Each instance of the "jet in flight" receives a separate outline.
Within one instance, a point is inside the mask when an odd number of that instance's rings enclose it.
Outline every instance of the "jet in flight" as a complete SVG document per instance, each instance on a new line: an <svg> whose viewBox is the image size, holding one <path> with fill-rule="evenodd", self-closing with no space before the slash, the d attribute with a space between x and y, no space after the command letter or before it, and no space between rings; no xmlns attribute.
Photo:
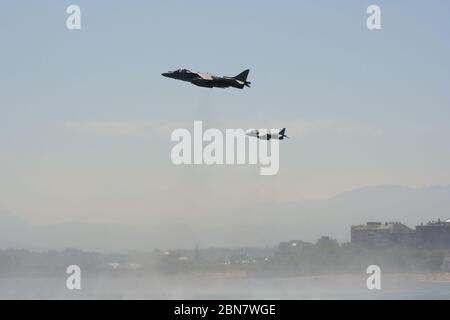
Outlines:
<svg viewBox="0 0 450 320"><path fill-rule="evenodd" d="M246 135L255 137L262 140L268 140L275 139L284 140L284 138L290 138L286 135L285 134L286 128L283 128L283 129L277 132L270 131L264 132L259 131L261 130L249 130L246 134Z"/></svg>
<svg viewBox="0 0 450 320"><path fill-rule="evenodd" d="M175 71L170 71L162 74L162 76L178 80L186 81L191 83L197 86L209 88L217 87L220 88L225 88L232 87L240 89L244 89L244 86L250 87L251 82L247 82L247 77L249 73L249 70L246 70L234 77L221 76L217 76L206 73L193 72L189 70L185 69L179 69Z"/></svg>

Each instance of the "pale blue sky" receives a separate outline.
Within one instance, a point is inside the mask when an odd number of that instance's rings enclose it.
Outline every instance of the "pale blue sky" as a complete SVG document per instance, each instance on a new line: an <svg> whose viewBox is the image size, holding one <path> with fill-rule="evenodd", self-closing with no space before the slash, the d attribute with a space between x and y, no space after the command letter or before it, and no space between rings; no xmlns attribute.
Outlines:
<svg viewBox="0 0 450 320"><path fill-rule="evenodd" d="M450 183L450 40L450 3L446 1L159 1L3 1L0 5L0 173L0 210L11 211L34 221L45 223L73 220L126 222L135 223L160 221L169 222L212 209L253 207L268 200L289 201L311 197L326 197L356 187L385 183L419 186ZM291 139L282 145L280 173L274 177L260 177L258 167L174 167L170 161L170 131L180 126L191 128L193 120L203 120L207 127L231 128L286 127ZM161 73L178 67L233 76L249 67L252 88L243 90L204 89L160 77ZM82 12L82 31L67 31L65 7L74 3L80 5ZM379 4L382 11L382 30L370 32L366 27L366 9L369 4Z"/></svg>

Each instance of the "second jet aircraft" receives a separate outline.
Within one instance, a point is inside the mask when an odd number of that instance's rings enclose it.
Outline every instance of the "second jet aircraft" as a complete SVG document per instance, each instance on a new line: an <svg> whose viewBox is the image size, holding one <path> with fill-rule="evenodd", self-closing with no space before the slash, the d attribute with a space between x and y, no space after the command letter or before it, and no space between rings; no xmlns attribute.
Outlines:
<svg viewBox="0 0 450 320"><path fill-rule="evenodd" d="M193 72L189 70L185 69L179 69L175 71L170 71L162 74L162 76L170 78L189 82L197 86L211 88L215 87L222 88L235 87L233 88L243 89L245 86L250 87L251 82L246 81L249 73L248 69L244 71L238 75L234 77L221 76L217 76L207 73Z"/></svg>

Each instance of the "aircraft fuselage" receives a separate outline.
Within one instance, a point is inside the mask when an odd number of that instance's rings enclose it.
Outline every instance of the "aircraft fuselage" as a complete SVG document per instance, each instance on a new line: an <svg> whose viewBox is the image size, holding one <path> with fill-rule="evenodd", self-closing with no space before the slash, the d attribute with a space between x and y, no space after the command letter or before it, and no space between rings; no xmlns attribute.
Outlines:
<svg viewBox="0 0 450 320"><path fill-rule="evenodd" d="M246 86L250 87L250 82L246 81L249 70L245 70L244 72L239 75L235 77L224 77L201 73L197 72L193 72L189 70L185 69L179 69L179 70L162 73L163 76L174 79L189 82L199 87L214 88L212 87L223 88L233 87L235 88L242 89Z"/></svg>

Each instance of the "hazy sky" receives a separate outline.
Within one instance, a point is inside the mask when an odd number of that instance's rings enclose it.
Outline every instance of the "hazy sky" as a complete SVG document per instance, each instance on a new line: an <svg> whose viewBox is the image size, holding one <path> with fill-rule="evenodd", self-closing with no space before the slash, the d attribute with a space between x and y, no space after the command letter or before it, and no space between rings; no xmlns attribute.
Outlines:
<svg viewBox="0 0 450 320"><path fill-rule="evenodd" d="M398 184L416 187L450 183L450 1L192 1L1 1L0 9L0 211L13 212L33 222L45 224L69 221L92 221L136 224L171 223L182 220L194 221L199 214L230 208L230 215L245 215L245 209L272 201L295 201L303 198L326 197L357 187L380 184ZM170 133L177 127L192 128L193 120L202 120L205 127L230 128L286 128L291 139L282 142L280 170L277 176L259 176L259 166L174 166L170 160ZM207 89L161 77L160 73L181 67L233 76L250 67L251 89ZM382 31L369 31L366 27L366 9L369 4L379 4L382 11ZM82 12L82 31L66 30L66 7L74 3L80 5Z"/></svg>

